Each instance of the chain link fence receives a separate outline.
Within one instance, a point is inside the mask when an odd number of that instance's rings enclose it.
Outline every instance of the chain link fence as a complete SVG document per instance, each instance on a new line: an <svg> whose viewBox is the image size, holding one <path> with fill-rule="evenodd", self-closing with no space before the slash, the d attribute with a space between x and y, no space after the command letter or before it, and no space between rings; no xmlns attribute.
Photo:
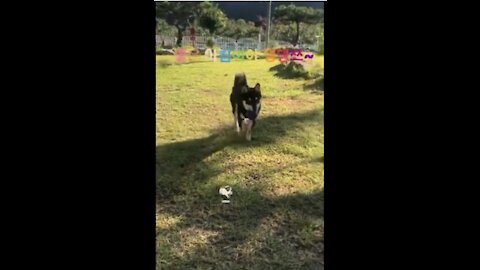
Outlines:
<svg viewBox="0 0 480 270"><path fill-rule="evenodd" d="M266 42L253 38L241 38L237 40L227 37L218 36L214 36L212 39L216 46L222 49L227 50L245 50L252 49L262 50L266 48ZM210 37L204 36L191 36L187 35L182 37L182 46L191 46L201 50L207 49L207 42ZM157 50L161 49L163 45L164 46L175 47L177 39L178 38L170 36L156 35L156 44ZM291 43L289 42L277 40L270 40L270 48L276 48L280 47L285 48L293 47ZM322 46L318 46L317 44L299 44L299 48L306 50L313 50L320 51Z"/></svg>

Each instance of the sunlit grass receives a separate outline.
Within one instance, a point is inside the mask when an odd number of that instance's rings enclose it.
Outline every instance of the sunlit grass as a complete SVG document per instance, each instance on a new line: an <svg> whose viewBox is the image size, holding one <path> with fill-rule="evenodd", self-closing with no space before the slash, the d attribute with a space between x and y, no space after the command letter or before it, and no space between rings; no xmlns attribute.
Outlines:
<svg viewBox="0 0 480 270"><path fill-rule="evenodd" d="M157 56L157 269L300 269L304 268L323 269L323 93L317 89L310 90L304 86L314 82L301 79L281 79L268 69L280 62L268 62L264 59L256 60L233 61L228 63L206 61L205 56L194 56L186 63L180 64L175 62L175 56ZM263 96L262 110L253 134L255 141L247 142L235 135L229 97L235 72L245 71L249 85L260 82ZM231 204L223 205L217 189L222 185L231 185L234 192ZM317 55L306 68L323 72L323 57Z"/></svg>

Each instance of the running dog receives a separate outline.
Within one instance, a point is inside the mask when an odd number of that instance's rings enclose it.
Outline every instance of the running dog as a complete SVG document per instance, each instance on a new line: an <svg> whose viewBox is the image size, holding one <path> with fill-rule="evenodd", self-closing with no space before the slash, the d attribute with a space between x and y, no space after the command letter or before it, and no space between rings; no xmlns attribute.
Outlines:
<svg viewBox="0 0 480 270"><path fill-rule="evenodd" d="M230 97L231 106L235 124L235 129L239 135L241 131L245 132L247 141L251 141L252 137L252 130L256 123L256 120L259 114L261 107L261 95L260 84L258 83L252 88L248 87L246 77L244 73L237 73L234 79L234 83Z"/></svg>

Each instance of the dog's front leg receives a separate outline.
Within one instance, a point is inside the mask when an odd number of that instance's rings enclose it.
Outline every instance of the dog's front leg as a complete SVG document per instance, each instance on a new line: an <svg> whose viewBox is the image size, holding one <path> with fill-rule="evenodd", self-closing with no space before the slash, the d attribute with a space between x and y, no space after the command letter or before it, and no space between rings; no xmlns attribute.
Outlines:
<svg viewBox="0 0 480 270"><path fill-rule="evenodd" d="M251 141L252 137L252 131L250 127L247 131L246 136L247 141Z"/></svg>
<svg viewBox="0 0 480 270"><path fill-rule="evenodd" d="M245 133L247 141L251 141L252 133L252 131L253 121L247 118L243 121L245 128Z"/></svg>
<svg viewBox="0 0 480 270"><path fill-rule="evenodd" d="M241 129L240 128L239 118L238 111L238 104L235 104L234 117L234 119L235 129L237 133L240 133Z"/></svg>

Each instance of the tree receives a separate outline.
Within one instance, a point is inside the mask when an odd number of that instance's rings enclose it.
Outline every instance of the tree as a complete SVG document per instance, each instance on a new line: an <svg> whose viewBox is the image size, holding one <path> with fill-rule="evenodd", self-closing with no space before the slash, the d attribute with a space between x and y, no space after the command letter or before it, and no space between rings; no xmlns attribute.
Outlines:
<svg viewBox="0 0 480 270"><path fill-rule="evenodd" d="M257 16L257 20L254 22L254 26L257 27L259 33L265 33L265 32L267 28L268 23L267 22L267 18L261 16Z"/></svg>
<svg viewBox="0 0 480 270"><path fill-rule="evenodd" d="M298 42L304 44L305 44L318 45L321 47L322 43L323 45L322 38L324 30L323 25L324 24L319 23L315 24L303 24L300 30ZM296 34L295 32L296 26L293 22L289 24L280 24L276 23L272 24L270 35L272 39L278 40L289 41L294 41Z"/></svg>
<svg viewBox="0 0 480 270"><path fill-rule="evenodd" d="M214 4L210 2L202 2L200 5L198 22L199 26L203 27L209 31L210 35L214 35L218 31L226 26L227 18L223 12L223 11L219 9L217 4Z"/></svg>
<svg viewBox="0 0 480 270"><path fill-rule="evenodd" d="M157 34L165 35L166 36L170 36L175 35L176 29L176 28L168 24L164 19L156 18L156 30Z"/></svg>
<svg viewBox="0 0 480 270"><path fill-rule="evenodd" d="M254 23L255 27L260 27L264 30L266 30L267 26L267 18L261 16L257 16L257 20Z"/></svg>
<svg viewBox="0 0 480 270"><path fill-rule="evenodd" d="M296 33L295 32L295 25L294 23L286 24L275 23L271 25L270 35L272 39L277 40L288 41L292 42L295 38ZM301 37L301 32L300 35Z"/></svg>
<svg viewBox="0 0 480 270"><path fill-rule="evenodd" d="M210 2L156 2L156 15L157 19L163 19L170 25L174 26L177 30L177 46L180 47L182 43L183 34L188 27L193 27L198 24L201 27L207 29L210 35L212 35L225 26L227 19L224 13L219 9L217 5Z"/></svg>
<svg viewBox="0 0 480 270"><path fill-rule="evenodd" d="M182 42L183 37L183 33L187 28L193 24L195 17L197 17L200 11L201 2L156 2L156 18L160 19L164 19L167 23L177 28L177 46L180 47Z"/></svg>
<svg viewBox="0 0 480 270"><path fill-rule="evenodd" d="M198 24L199 26L208 30L210 37L207 43L207 47L213 47L214 43L212 38L214 34L222 29L226 26L227 18L223 12L223 11L219 9L217 4L213 4L212 2L204 2L199 5Z"/></svg>
<svg viewBox="0 0 480 270"><path fill-rule="evenodd" d="M323 21L323 10L319 9L314 9L310 7L297 6L293 5L285 6L286 5L281 5L274 10L273 18L277 22L283 24L289 24L293 22L295 25L295 35L291 41L294 47L298 44L300 33L300 24L303 23L310 24L314 24L319 23Z"/></svg>
<svg viewBox="0 0 480 270"><path fill-rule="evenodd" d="M231 19L227 21L226 25L219 33L220 35L233 38L237 40L240 38L245 37L254 37L258 35L259 29L255 26L253 22L248 22L242 19L236 20Z"/></svg>

